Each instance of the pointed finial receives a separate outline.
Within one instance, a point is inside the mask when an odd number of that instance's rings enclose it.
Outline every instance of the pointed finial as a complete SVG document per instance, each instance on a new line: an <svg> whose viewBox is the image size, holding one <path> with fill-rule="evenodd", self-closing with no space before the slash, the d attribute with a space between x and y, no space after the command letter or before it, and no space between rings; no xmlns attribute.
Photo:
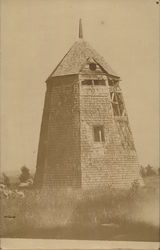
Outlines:
<svg viewBox="0 0 160 250"><path fill-rule="evenodd" d="M83 35L82 22L81 17L79 20L79 38L82 39L83 39Z"/></svg>

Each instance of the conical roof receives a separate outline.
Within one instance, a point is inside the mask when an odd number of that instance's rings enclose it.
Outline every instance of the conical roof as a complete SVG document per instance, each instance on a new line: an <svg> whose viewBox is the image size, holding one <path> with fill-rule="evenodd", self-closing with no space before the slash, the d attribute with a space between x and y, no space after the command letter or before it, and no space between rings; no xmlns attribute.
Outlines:
<svg viewBox="0 0 160 250"><path fill-rule="evenodd" d="M82 67L87 61L88 58L93 58L103 69L108 75L113 75L111 76L119 77L105 61L105 59L101 56L85 41L81 39L78 40L80 41L76 41L71 48L63 58L57 66L49 77L48 79L59 76L65 75L78 74L80 71Z"/></svg>

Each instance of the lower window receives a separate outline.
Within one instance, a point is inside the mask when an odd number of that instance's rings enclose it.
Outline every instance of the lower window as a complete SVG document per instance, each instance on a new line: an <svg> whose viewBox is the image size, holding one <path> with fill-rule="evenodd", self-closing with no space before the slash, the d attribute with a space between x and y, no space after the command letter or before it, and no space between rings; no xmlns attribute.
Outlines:
<svg viewBox="0 0 160 250"><path fill-rule="evenodd" d="M99 126L95 126L93 127L94 131L94 141L97 142L104 142L105 141L104 134L104 127L101 125L97 125Z"/></svg>

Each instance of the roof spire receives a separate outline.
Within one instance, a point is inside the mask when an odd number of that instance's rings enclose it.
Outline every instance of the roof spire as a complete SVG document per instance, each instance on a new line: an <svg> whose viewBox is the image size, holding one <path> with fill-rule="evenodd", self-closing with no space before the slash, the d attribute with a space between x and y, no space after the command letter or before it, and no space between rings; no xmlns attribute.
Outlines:
<svg viewBox="0 0 160 250"><path fill-rule="evenodd" d="M83 39L83 34L82 23L82 19L80 17L79 22L79 39Z"/></svg>

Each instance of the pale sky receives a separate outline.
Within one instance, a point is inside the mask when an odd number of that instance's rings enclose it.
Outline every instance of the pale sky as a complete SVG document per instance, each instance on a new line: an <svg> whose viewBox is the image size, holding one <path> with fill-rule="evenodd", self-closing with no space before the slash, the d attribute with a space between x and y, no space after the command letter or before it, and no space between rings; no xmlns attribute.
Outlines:
<svg viewBox="0 0 160 250"><path fill-rule="evenodd" d="M159 90L159 33L159 5L153 0L57 0L1 0L1 6L1 96L1 162L3 171L20 169L23 164L27 165L30 169L35 170L39 136L45 90L45 80L61 59L68 50L78 38L78 21L81 16L83 24L84 39L105 58L107 63L119 74L122 80L121 85L133 135L140 163L145 164L149 163L155 166L159 166L159 152L158 148L159 138L159 100L158 94Z"/></svg>

